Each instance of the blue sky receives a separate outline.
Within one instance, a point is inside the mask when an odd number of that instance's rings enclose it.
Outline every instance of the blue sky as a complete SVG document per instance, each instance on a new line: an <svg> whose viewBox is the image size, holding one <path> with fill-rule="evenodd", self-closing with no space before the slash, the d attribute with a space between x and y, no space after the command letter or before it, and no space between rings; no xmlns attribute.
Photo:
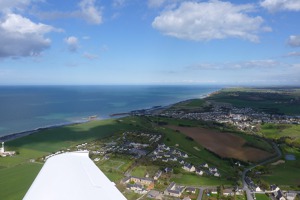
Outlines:
<svg viewBox="0 0 300 200"><path fill-rule="evenodd" d="M164 0L113 0L109 1L99 0L66 0L62 1L48 0L0 0L0 85L37 85L124 84L199 84L244 85L300 85L300 0L295 0L231 0L227 1L215 0L204 1Z"/></svg>

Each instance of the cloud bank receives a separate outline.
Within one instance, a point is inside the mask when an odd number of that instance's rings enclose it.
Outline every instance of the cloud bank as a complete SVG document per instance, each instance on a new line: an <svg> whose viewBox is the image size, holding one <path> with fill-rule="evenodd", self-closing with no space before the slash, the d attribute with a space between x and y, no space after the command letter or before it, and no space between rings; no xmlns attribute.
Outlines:
<svg viewBox="0 0 300 200"><path fill-rule="evenodd" d="M51 40L45 37L45 34L57 30L53 27L45 24L39 23L35 23L28 19L17 14L10 13L3 16L0 20L0 57L12 57L16 58L19 57L34 56L39 55L42 51L46 49L50 46Z"/></svg>
<svg viewBox="0 0 300 200"><path fill-rule="evenodd" d="M292 47L300 47L300 35L291 35L290 37L289 35L288 44L289 45Z"/></svg>
<svg viewBox="0 0 300 200"><path fill-rule="evenodd" d="M282 11L300 11L300 1L298 0L265 0L260 2L260 5L265 8L271 12Z"/></svg>
<svg viewBox="0 0 300 200"><path fill-rule="evenodd" d="M254 42L259 42L258 32L271 31L271 28L263 26L264 21L262 17L259 16L253 17L247 14L254 11L255 7L251 4L239 5L235 5L229 2L224 2L216 0L212 0L208 2L182 2L179 7L169 10L163 11L160 15L156 17L152 23L153 28L158 30L165 35L187 40L200 41L206 41L215 39L236 38L245 39Z"/></svg>

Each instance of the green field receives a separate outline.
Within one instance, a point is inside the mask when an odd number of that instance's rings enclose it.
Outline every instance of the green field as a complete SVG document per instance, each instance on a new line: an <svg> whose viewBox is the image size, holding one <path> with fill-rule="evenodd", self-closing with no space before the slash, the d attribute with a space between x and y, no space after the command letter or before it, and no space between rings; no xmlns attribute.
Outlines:
<svg viewBox="0 0 300 200"><path fill-rule="evenodd" d="M261 124L261 129L259 133L260 134L265 137L267 138L276 139L281 139L283 140L281 141L294 146L300 147L300 125L290 124L263 124L262 126Z"/></svg>
<svg viewBox="0 0 300 200"><path fill-rule="evenodd" d="M255 194L256 200L270 200L270 198L265 194Z"/></svg>
<svg viewBox="0 0 300 200"><path fill-rule="evenodd" d="M300 150L294 147L289 147L285 145L282 145L281 148L283 152L283 155L290 154L291 154L295 155L296 159L297 160L291 161L285 160L285 163L274 166L275 165L269 165L271 173L271 174L264 175L262 178L271 184L277 184L284 187L286 186L290 186L293 188L300 189Z"/></svg>
<svg viewBox="0 0 300 200"><path fill-rule="evenodd" d="M171 181L173 181L178 184L196 186L211 186L228 185L232 185L232 181L228 181L222 178L209 177L201 176L197 175L193 173L185 173L183 174L173 175L173 178L172 176Z"/></svg>
<svg viewBox="0 0 300 200"><path fill-rule="evenodd" d="M159 167L154 165L142 166L140 165L136 167L131 171L131 175L134 176L141 177L145 177L146 174L148 174L150 178L154 177L155 173L159 170Z"/></svg>
<svg viewBox="0 0 300 200"><path fill-rule="evenodd" d="M30 163L23 163L25 164L17 165L13 167L4 168L0 169L0 175L1 179L0 184L0 199L7 200L17 200L22 199L25 194L29 188L31 184L42 167L42 164ZM1 164L4 160L0 158L0 159Z"/></svg>

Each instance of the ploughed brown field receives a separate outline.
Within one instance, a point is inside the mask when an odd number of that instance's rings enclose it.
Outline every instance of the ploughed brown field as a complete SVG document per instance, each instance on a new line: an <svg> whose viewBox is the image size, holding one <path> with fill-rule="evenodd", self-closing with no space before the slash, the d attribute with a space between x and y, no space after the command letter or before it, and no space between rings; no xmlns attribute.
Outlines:
<svg viewBox="0 0 300 200"><path fill-rule="evenodd" d="M236 135L229 133L197 127L188 127L170 126L166 126L174 130L178 130L182 133L192 138L197 142L207 149L213 152L222 157L231 158L235 158L240 160L247 161L256 162L267 158L273 155L268 152L252 147L247 146L243 146L246 142L246 140Z"/></svg>

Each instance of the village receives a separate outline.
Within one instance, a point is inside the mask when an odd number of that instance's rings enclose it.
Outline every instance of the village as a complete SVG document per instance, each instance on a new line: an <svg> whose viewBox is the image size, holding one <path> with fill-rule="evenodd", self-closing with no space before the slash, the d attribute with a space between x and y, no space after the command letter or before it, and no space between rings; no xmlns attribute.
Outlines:
<svg viewBox="0 0 300 200"><path fill-rule="evenodd" d="M262 112L257 111L251 108L238 108L228 104L220 104L212 103L211 106L210 111L204 112L197 112L186 110L177 110L167 109L166 111L159 113L159 116L166 117L170 117L180 119L200 120L205 121L212 121L224 124L227 124L235 126L238 129L242 131L254 131L257 129L257 125L264 123L281 124L300 124L300 116L294 116L275 114L270 114Z"/></svg>

